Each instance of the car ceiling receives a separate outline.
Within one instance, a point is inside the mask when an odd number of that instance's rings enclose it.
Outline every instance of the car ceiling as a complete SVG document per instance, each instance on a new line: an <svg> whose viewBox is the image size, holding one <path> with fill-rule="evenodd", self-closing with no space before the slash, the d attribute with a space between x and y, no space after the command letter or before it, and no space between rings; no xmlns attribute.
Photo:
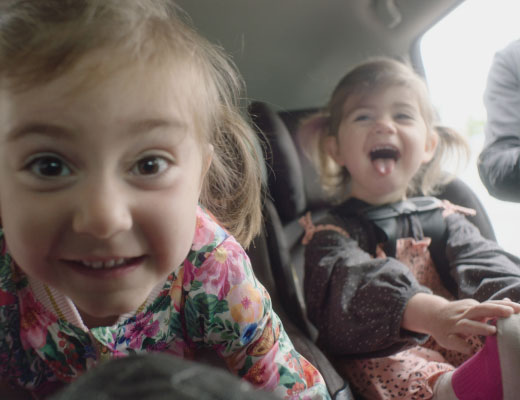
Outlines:
<svg viewBox="0 0 520 400"><path fill-rule="evenodd" d="M222 46L231 56L246 81L247 98L267 102L277 109L292 110L320 106L325 103L331 90L348 69L370 56L384 55L417 60L414 56L417 40L427 29L464 0L176 0L180 7L186 11L198 31L213 42Z"/></svg>

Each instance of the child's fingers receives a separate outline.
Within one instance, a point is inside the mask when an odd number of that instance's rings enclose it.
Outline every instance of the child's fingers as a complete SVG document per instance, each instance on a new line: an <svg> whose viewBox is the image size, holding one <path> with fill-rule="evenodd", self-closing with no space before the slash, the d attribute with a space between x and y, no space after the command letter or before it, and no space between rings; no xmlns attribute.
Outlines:
<svg viewBox="0 0 520 400"><path fill-rule="evenodd" d="M491 303L498 304L509 307L513 308L515 314L520 312L520 303L514 302L509 299L510 298L506 298L502 300L496 300L490 301Z"/></svg>
<svg viewBox="0 0 520 400"><path fill-rule="evenodd" d="M472 307L465 312L464 317L470 319L476 319L483 320L483 319L507 317L511 315L516 312L520 312L520 308L516 308L516 303L511 303L505 302L501 303L493 302L484 302Z"/></svg>
<svg viewBox="0 0 520 400"><path fill-rule="evenodd" d="M492 325L477 320L467 319L461 319L455 326L455 333L462 336L479 335L487 336L492 335L496 333L496 326Z"/></svg>

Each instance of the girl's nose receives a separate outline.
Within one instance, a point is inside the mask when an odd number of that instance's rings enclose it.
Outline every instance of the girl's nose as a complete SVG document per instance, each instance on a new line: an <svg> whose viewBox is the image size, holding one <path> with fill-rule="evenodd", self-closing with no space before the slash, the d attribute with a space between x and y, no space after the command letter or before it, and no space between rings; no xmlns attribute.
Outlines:
<svg viewBox="0 0 520 400"><path fill-rule="evenodd" d="M386 118L381 118L376 121L375 131L378 133L391 134L396 132L396 129L394 124L390 119Z"/></svg>
<svg viewBox="0 0 520 400"><path fill-rule="evenodd" d="M118 190L117 185L106 184L93 186L84 188L86 189L77 195L82 197L77 199L77 208L73 220L73 230L77 233L87 234L102 239L107 239L121 232L131 229L133 222L128 196L122 190Z"/></svg>

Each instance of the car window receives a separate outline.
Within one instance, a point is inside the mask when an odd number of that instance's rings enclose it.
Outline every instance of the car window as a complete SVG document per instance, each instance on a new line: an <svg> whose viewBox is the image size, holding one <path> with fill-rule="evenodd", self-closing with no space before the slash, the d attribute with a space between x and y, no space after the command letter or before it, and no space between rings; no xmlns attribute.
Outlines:
<svg viewBox="0 0 520 400"><path fill-rule="evenodd" d="M484 144L484 126L486 114L483 102L483 95L489 69L495 52L520 36L520 25L517 20L520 13L520 2L516 0L471 0L463 3L449 14L426 33L421 40L420 48L424 67L433 102L444 124L455 128L467 136L471 147L471 158L466 168L459 171L459 176L474 189L486 209L493 224L498 241L505 249L514 254L520 255L516 230L516 225L510 222L520 220L520 204L501 201L490 196L480 180L476 165L476 159Z"/></svg>

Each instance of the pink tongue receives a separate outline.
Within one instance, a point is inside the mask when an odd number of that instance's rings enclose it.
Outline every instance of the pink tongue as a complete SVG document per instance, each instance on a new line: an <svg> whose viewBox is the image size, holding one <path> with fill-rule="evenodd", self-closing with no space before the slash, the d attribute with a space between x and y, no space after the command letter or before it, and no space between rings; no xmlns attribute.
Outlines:
<svg viewBox="0 0 520 400"><path fill-rule="evenodd" d="M381 175L385 175L389 174L393 171L395 164L395 160L392 158L377 158L372 161L373 164L375 168Z"/></svg>

